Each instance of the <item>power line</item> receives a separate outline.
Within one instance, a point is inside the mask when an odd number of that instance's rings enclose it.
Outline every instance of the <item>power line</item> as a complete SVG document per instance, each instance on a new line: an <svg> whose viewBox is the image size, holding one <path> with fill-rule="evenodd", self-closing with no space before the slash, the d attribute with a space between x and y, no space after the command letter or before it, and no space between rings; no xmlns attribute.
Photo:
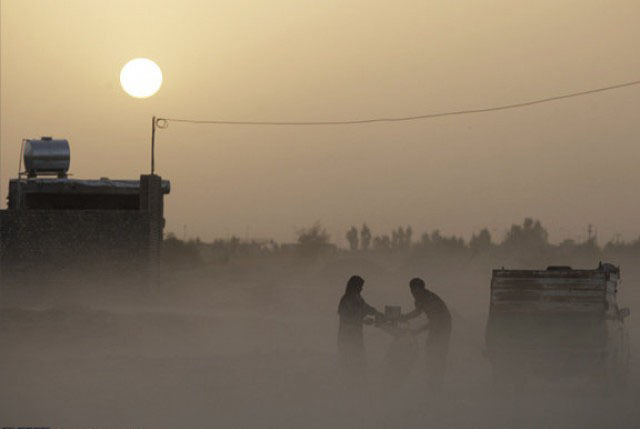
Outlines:
<svg viewBox="0 0 640 429"><path fill-rule="evenodd" d="M429 119L451 116L464 115L514 109L571 98L633 86L640 84L640 80L633 81L590 90L516 103L482 108L432 113L401 117L376 118L356 120L332 121L240 121L214 120L202 120L171 118L156 118L156 124L158 128L168 128L168 122L176 122L196 124L237 125L298 126L353 125L386 122L399 122Z"/></svg>

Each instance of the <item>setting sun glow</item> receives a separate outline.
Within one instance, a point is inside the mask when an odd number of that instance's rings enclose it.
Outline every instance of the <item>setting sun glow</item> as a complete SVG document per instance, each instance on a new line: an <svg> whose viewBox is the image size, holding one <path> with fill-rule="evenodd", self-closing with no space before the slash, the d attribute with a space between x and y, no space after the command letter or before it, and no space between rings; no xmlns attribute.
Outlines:
<svg viewBox="0 0 640 429"><path fill-rule="evenodd" d="M137 98L146 98L155 94L160 88L163 79L162 72L156 63L146 58L136 58L125 64L120 73L120 79L121 85L125 92L131 96Z"/></svg>

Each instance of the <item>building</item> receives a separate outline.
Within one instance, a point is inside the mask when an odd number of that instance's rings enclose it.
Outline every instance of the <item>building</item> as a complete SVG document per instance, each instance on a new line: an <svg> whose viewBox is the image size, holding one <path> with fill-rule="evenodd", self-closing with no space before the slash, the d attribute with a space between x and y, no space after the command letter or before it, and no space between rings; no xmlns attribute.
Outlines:
<svg viewBox="0 0 640 429"><path fill-rule="evenodd" d="M39 140L26 140L24 155L26 174L10 180L7 210L0 210L0 261L4 276L44 269L70 269L91 266L137 269L142 266L155 265L162 244L164 223L163 213L164 196L170 192L170 183L156 175L141 175L139 180L112 180L105 178L90 180L71 179L66 176L71 161L67 141L44 138Z"/></svg>

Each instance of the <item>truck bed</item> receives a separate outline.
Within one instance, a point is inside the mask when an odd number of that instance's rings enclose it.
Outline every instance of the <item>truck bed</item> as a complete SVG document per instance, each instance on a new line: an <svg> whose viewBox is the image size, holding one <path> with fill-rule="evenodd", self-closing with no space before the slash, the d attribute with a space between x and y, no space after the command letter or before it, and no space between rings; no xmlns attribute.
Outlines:
<svg viewBox="0 0 640 429"><path fill-rule="evenodd" d="M490 313L515 312L558 312L562 313L573 312L592 312L601 313L606 311L611 304L615 302L615 295L619 279L619 270L609 264L601 264L596 270L574 270L567 267L551 267L545 270L493 270L491 285Z"/></svg>

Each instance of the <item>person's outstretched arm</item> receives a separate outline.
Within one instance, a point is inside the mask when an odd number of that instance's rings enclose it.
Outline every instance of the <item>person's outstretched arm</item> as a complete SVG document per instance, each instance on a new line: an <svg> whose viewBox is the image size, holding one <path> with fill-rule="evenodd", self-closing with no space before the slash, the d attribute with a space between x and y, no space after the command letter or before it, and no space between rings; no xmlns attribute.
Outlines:
<svg viewBox="0 0 640 429"><path fill-rule="evenodd" d="M414 310L401 316L399 320L402 321L410 320L416 318L422 314L422 310L420 308L416 307Z"/></svg>
<svg viewBox="0 0 640 429"><path fill-rule="evenodd" d="M363 305L365 312L366 316L367 315L375 316L376 318L380 318L384 316L384 314L376 309L376 308L368 304L363 300Z"/></svg>

